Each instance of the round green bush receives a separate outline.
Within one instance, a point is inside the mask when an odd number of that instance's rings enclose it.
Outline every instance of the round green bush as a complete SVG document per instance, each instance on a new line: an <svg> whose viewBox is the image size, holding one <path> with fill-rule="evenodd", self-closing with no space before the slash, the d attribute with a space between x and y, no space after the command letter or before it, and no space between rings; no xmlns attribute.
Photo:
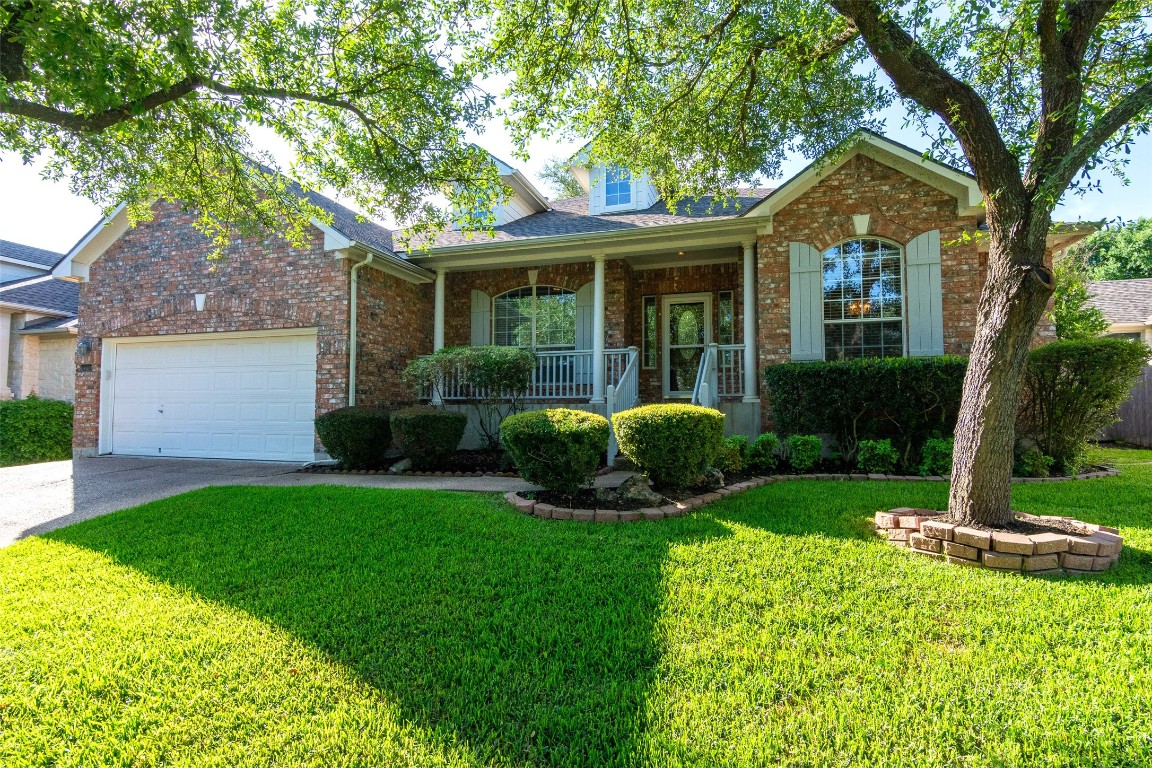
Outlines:
<svg viewBox="0 0 1152 768"><path fill-rule="evenodd" d="M500 430L501 441L514 460L523 478L549 490L571 495L581 488L591 483L599 466L600 458L607 450L609 437L609 422L598 414L576 410L559 408L540 411L526 412L510 416L501 423Z"/></svg>
<svg viewBox="0 0 1152 768"><path fill-rule="evenodd" d="M724 439L713 463L714 467L725 474L738 474L744 471L747 465L747 459L749 448L748 438L742 435L733 435Z"/></svg>
<svg viewBox="0 0 1152 768"><path fill-rule="evenodd" d="M748 456L748 466L755 471L774 471L780 463L780 452L782 444L776 433L762 433L751 445Z"/></svg>
<svg viewBox="0 0 1152 768"><path fill-rule="evenodd" d="M686 487L704 475L719 451L724 437L724 416L719 410L684 404L658 404L638 407L615 414L612 421L620 451L639 469L647 474L657 486L676 489Z"/></svg>
<svg viewBox="0 0 1152 768"><path fill-rule="evenodd" d="M65 401L42 399L32 395L23 400L0 400L0 466L67 460L72 458L73 406Z"/></svg>
<svg viewBox="0 0 1152 768"><path fill-rule="evenodd" d="M859 470L868 474L891 474L895 472L900 458L891 441L887 439L881 440L863 440L859 442L856 458L856 463Z"/></svg>
<svg viewBox="0 0 1152 768"><path fill-rule="evenodd" d="M821 457L823 449L823 440L817 435L790 435L786 441L786 451L789 463L796 472L803 473L811 471L815 466Z"/></svg>
<svg viewBox="0 0 1152 768"><path fill-rule="evenodd" d="M919 471L922 476L942 476L946 477L951 474L954 448L954 438L931 438L926 441L922 453L923 460Z"/></svg>
<svg viewBox="0 0 1152 768"><path fill-rule="evenodd" d="M350 406L331 411L316 418L315 425L318 436L329 455L347 469L380 469L386 462L386 453L391 443L391 434L388 411L358 406Z"/></svg>
<svg viewBox="0 0 1152 768"><path fill-rule="evenodd" d="M428 406L414 406L394 412L390 418L394 446L412 462L413 468L422 470L440 467L456 452L467 426L468 418L464 413L442 410Z"/></svg>

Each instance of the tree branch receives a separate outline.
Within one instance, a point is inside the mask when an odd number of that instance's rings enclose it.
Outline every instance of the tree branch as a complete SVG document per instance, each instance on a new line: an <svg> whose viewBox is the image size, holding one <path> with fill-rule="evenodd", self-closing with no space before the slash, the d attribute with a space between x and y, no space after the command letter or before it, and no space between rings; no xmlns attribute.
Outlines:
<svg viewBox="0 0 1152 768"><path fill-rule="evenodd" d="M1076 175L1104 145L1110 137L1120 130L1129 122L1152 109L1152 80L1123 98L1089 128L1062 158L1043 181L1043 185L1037 193L1058 198L1068 186Z"/></svg>
<svg viewBox="0 0 1152 768"><path fill-rule="evenodd" d="M1027 199L1017 159L1007 148L986 103L972 87L953 76L884 11L876 0L831 0L831 5L854 24L877 62L889 76L901 96L915 101L941 118L957 137L976 175L989 209L1004 204L1025 205Z"/></svg>
<svg viewBox="0 0 1152 768"><path fill-rule="evenodd" d="M88 115L62 110L46 105L21 99L0 100L0 112L36 120L54 125L76 133L99 133L117 124L137 117L141 114L182 98L203 85L202 81L194 76L188 76L179 82L141 98L104 111Z"/></svg>

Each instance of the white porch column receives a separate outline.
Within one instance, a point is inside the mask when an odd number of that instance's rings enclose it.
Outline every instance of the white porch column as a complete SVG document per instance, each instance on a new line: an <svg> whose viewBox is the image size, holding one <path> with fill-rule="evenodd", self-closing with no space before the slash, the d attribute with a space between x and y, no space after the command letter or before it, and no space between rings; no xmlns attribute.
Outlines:
<svg viewBox="0 0 1152 768"><path fill-rule="evenodd" d="M743 244L743 326L744 348L744 384L745 394L743 402L758 403L758 368L756 360L756 338L757 332L756 319L757 295L756 284L756 243L752 241Z"/></svg>
<svg viewBox="0 0 1152 768"><path fill-rule="evenodd" d="M11 326L12 314L0 311L0 399L11 399L13 395L12 391L8 386L8 364L11 347Z"/></svg>
<svg viewBox="0 0 1152 768"><path fill-rule="evenodd" d="M593 364L592 368L593 382L593 395L590 403L605 403L605 305L606 301L605 272L605 258L603 254L595 256L594 262L593 332Z"/></svg>
<svg viewBox="0 0 1152 768"><path fill-rule="evenodd" d="M445 347L445 283L446 269L437 269L434 287L434 329L433 352L438 351Z"/></svg>

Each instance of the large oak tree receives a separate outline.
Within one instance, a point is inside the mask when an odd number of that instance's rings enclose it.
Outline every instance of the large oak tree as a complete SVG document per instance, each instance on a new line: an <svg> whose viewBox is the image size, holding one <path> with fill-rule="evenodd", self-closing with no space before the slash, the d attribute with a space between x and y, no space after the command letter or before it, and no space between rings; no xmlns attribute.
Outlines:
<svg viewBox="0 0 1152 768"><path fill-rule="evenodd" d="M510 118L520 137L556 131L593 136L593 155L648 170L671 198L736 186L762 171L773 174L790 149L815 158L848 140L859 127L872 127L878 111L895 99L903 100L942 154L970 168L984 194L990 242L988 268L957 430L949 512L959 520L1001 525L1011 521L1010 482L1016 413L1026 353L1055 285L1044 259L1053 210L1063 195L1089 172L1118 160L1137 134L1148 132L1152 100L1152 38L1150 0L788 0L566 0L490 0L494 23L484 57L512 74Z"/></svg>
<svg viewBox="0 0 1152 768"><path fill-rule="evenodd" d="M276 161L253 145L250 128L259 125L276 133L296 155L293 174L308 185L332 187L367 213L438 225L444 214L425 200L446 190L483 188L495 182L488 158L465 140L465 130L481 127L490 113L491 99L476 88L454 53L469 31L455 22L459 9L453 0L433 0L427 3L285 0L269 3L258 0L0 0L0 149L45 159L49 175L69 180L74 191L107 207L127 200L136 216L147 216L147 204L158 197L186 201L202 212L201 227L224 245L235 227L277 226L299 236L311 215L324 216L291 192L282 176L264 171Z"/></svg>

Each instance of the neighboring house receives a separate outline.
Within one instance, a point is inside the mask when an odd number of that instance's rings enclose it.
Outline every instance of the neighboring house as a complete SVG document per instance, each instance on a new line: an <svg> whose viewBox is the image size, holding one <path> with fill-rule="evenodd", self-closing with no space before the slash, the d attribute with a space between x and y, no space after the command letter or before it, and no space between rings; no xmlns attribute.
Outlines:
<svg viewBox="0 0 1152 768"><path fill-rule="evenodd" d="M1108 335L1116 337L1140 340L1152 346L1152 278L1139 279L1099 281L1089 283L1090 304L1100 309L1109 324Z"/></svg>
<svg viewBox="0 0 1152 768"><path fill-rule="evenodd" d="M400 375L411 359L449 345L502 344L533 348L539 361L529 401L534 407L561 404L609 413L641 402L690 401L716 405L728 415L729 431L755 435L766 412L759 390L761 369L772 362L869 356L966 354L970 349L986 258L979 236L985 214L974 178L875 134L865 134L850 150L806 169L776 190L751 190L727 208L708 199L670 208L658 200L653 185L621 168L575 166L587 196L550 202L517 170L495 160L513 196L491 213L495 232L444 231L423 250L401 251L390 232L321 197L310 197L333 217L331 225L316 223L306 244L296 248L277 236L236 241L223 261L209 263L210 243L192 228L197 215L165 201L153 206L154 219L130 229L124 210L116 211L57 266L56 275L81 282L75 444L77 454L115 453L307 461L318 451L311 420L316 414L350 403L385 407L413 400ZM1084 233L1068 232L1052 239L1051 248L1063 248ZM458 407L459 385L448 381L446 407Z"/></svg>
<svg viewBox="0 0 1152 768"><path fill-rule="evenodd" d="M51 271L64 258L63 254L0 240L0 399L23 398L33 394L43 398L73 400L75 388L75 361L78 285L52 278Z"/></svg>

